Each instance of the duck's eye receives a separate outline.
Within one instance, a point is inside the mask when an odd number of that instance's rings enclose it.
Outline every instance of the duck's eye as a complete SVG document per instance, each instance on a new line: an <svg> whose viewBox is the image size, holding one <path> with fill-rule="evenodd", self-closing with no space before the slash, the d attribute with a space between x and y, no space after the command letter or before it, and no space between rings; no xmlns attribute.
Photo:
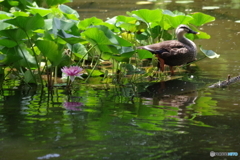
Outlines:
<svg viewBox="0 0 240 160"><path fill-rule="evenodd" d="M190 30L186 28L185 27L185 31L188 33Z"/></svg>

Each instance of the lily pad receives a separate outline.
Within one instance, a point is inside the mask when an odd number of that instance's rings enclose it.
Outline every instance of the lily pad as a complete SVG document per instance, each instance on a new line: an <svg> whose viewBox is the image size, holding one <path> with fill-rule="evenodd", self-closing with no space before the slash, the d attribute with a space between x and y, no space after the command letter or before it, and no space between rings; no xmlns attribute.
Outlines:
<svg viewBox="0 0 240 160"><path fill-rule="evenodd" d="M215 58L219 58L221 56L215 52L211 50L207 50L203 49L200 45L200 49L204 55L211 59Z"/></svg>

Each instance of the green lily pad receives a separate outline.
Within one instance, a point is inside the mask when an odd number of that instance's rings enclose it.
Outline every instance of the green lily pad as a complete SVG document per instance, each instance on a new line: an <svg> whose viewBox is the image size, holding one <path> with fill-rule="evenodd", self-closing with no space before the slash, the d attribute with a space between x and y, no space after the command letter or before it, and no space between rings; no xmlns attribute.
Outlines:
<svg viewBox="0 0 240 160"><path fill-rule="evenodd" d="M211 59L215 58L219 58L221 56L215 52L211 50L207 50L203 49L200 45L200 49L204 55Z"/></svg>

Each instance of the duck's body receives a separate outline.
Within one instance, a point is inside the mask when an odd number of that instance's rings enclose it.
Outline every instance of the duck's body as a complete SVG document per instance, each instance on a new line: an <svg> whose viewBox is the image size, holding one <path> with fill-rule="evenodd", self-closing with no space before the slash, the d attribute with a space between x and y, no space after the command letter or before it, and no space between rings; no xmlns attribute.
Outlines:
<svg viewBox="0 0 240 160"><path fill-rule="evenodd" d="M172 66L176 66L184 64L189 63L195 60L197 53L197 49L195 43L185 37L184 34L189 33L196 34L198 33L192 30L187 26L185 25L180 25L176 30L177 40L171 40L149 45L137 47L139 49L144 49L149 51L154 54L158 57L160 63L160 67L161 71L164 71L164 64L169 65L172 73L173 75L173 71Z"/></svg>

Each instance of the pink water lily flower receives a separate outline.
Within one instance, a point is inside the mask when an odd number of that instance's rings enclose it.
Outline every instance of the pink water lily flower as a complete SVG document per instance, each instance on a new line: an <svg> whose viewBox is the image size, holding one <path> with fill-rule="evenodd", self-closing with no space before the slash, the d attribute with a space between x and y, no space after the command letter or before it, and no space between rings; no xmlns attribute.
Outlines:
<svg viewBox="0 0 240 160"><path fill-rule="evenodd" d="M71 81L73 82L75 78L76 77L80 77L81 78L82 73L83 75L82 71L83 73L83 68L82 68L78 66L74 66L66 67L66 66L62 68L61 71L67 75L68 76L69 76Z"/></svg>

